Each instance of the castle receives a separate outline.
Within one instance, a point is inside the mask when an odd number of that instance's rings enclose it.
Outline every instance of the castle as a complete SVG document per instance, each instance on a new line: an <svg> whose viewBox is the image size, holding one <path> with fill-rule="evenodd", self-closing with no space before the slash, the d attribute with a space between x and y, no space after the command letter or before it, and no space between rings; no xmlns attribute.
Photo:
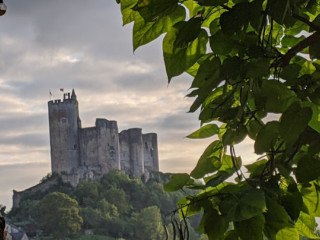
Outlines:
<svg viewBox="0 0 320 240"><path fill-rule="evenodd" d="M152 171L159 171L157 138L157 134L153 133L142 134L142 129L138 128L134 128L118 132L117 122L104 119L96 119L95 127L82 128L80 118L77 98L74 89L71 94L65 93L62 100L48 101L49 124L51 155L51 167L52 173L58 173L63 181L75 186L82 180L95 180L100 178L105 174L112 170L118 169L128 175L139 177L145 176L147 179ZM55 177L50 180L36 185L23 191L17 191L13 190L13 208L18 207L21 200L26 195L38 191L43 191L58 183L58 178Z"/></svg>
<svg viewBox="0 0 320 240"><path fill-rule="evenodd" d="M150 171L159 171L157 139L157 135L153 133L142 134L141 128L134 128L118 132L117 122L104 119L96 119L95 127L82 128L79 116L78 103L76 95L73 89L72 94L68 93L64 94L63 100L48 101L49 122L51 157L51 164L52 172L58 173L64 175L64 180L76 185L79 180L98 178L114 169L118 169L129 175L140 177L144 175L148 176Z"/></svg>

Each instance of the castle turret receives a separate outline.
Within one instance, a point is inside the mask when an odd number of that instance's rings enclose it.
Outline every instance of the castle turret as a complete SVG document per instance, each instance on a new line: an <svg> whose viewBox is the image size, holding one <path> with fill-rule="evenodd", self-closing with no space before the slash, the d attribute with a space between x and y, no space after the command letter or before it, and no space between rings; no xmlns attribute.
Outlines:
<svg viewBox="0 0 320 240"><path fill-rule="evenodd" d="M71 97L69 93L64 95L64 100L56 100L48 102L49 118L50 143L51 151L51 162L52 172L60 173L62 172L71 173L73 170L78 168L80 164L80 155L79 130L81 127L81 122L79 117L78 102L74 91L73 89Z"/></svg>
<svg viewBox="0 0 320 240"><path fill-rule="evenodd" d="M157 138L157 134L155 133L149 133L147 134L143 134L142 136L144 148L144 166L146 172L146 170L151 171L159 171L158 149Z"/></svg>
<svg viewBox="0 0 320 240"><path fill-rule="evenodd" d="M109 121L105 119L96 119L95 127L86 128L82 128L81 130L80 147L81 159L83 166L87 167L103 175L114 169L120 169L120 155L118 129L116 121Z"/></svg>
<svg viewBox="0 0 320 240"><path fill-rule="evenodd" d="M125 130L120 133L119 136L121 152L121 170L127 174L137 176L139 177L144 174L144 158L143 153L144 155L142 136L142 129L138 128L134 128L126 130Z"/></svg>

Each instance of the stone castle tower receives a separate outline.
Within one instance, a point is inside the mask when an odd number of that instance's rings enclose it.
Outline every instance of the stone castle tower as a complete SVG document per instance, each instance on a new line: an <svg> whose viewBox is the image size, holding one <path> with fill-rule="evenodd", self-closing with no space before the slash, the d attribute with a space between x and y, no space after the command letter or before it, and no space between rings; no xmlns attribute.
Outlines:
<svg viewBox="0 0 320 240"><path fill-rule="evenodd" d="M79 111L77 98L74 90L70 93L64 94L63 100L48 101L50 139L51 155L51 164L52 172L62 174L65 181L75 185L82 179L93 179L98 178L114 169L118 169L127 174L139 177L145 174L147 178L151 171L159 171L158 151L157 140L157 134L153 133L143 134L141 128L136 128L125 130L119 133L116 121L109 121L105 119L96 119L95 127L82 128L79 116Z"/></svg>

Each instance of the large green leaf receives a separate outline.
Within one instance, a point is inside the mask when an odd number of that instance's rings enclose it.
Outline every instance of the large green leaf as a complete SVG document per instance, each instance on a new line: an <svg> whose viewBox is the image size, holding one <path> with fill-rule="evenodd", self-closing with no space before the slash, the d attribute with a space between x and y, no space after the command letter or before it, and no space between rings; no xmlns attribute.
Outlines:
<svg viewBox="0 0 320 240"><path fill-rule="evenodd" d="M265 77L269 76L270 72L269 65L270 65L269 60L265 59L258 59L251 62L250 63L248 67L248 69L247 76L251 78L258 78Z"/></svg>
<svg viewBox="0 0 320 240"><path fill-rule="evenodd" d="M262 159L262 160L254 162L254 163L246 165L244 165L247 169L250 174L250 177L253 177L260 176L265 167L265 165L266 165L268 161L266 159Z"/></svg>
<svg viewBox="0 0 320 240"><path fill-rule="evenodd" d="M270 239L275 239L277 234L279 230L284 229L288 227L293 227L293 225L289 223L290 218L286 211L276 200L272 199L269 197L266 198L267 209L268 209L265 216L265 220L266 220L264 232L266 236ZM283 236L280 233L278 237ZM289 239L291 238L286 238Z"/></svg>
<svg viewBox="0 0 320 240"><path fill-rule="evenodd" d="M224 60L222 68L222 73L224 77L230 81L230 80L234 80L231 82L236 82L240 80L241 80L241 78L246 76L247 68L247 63L240 58L238 57L231 57Z"/></svg>
<svg viewBox="0 0 320 240"><path fill-rule="evenodd" d="M135 21L133 29L133 47L135 51L138 47L139 47L148 43L152 41L158 37L163 33L167 32L174 24L185 19L186 16L184 7L178 6L175 10L168 15L163 17L156 21L146 22L139 14L139 16L135 18Z"/></svg>
<svg viewBox="0 0 320 240"><path fill-rule="evenodd" d="M270 0L269 3L270 10L270 14L274 19L276 21L280 24L282 24L284 21L287 14L289 13L290 9L290 0Z"/></svg>
<svg viewBox="0 0 320 240"><path fill-rule="evenodd" d="M262 126L262 124L258 121L254 119L250 121L246 126L248 134L248 135L251 139L256 140L256 138Z"/></svg>
<svg viewBox="0 0 320 240"><path fill-rule="evenodd" d="M289 182L287 189L280 199L281 199L282 206L283 206L293 221L297 220L299 216L303 206L303 201L301 193L299 191L295 182L292 178L288 178L287 183Z"/></svg>
<svg viewBox="0 0 320 240"><path fill-rule="evenodd" d="M307 106L311 107L313 112L311 121L309 122L309 126L315 130L319 133L320 133L320 106L317 105L309 102L307 102L303 104L305 105L303 106Z"/></svg>
<svg viewBox="0 0 320 240"><path fill-rule="evenodd" d="M275 121L270 121L272 122L268 122L265 126L262 127L257 136L256 141L254 145L255 151L255 153L260 154L264 153L265 152L270 151L276 142L279 136L279 132L280 126L279 122Z"/></svg>
<svg viewBox="0 0 320 240"><path fill-rule="evenodd" d="M304 156L299 159L295 173L296 176L298 181L301 182L308 182L317 179L319 176L320 178L320 160L319 160L308 154Z"/></svg>
<svg viewBox="0 0 320 240"><path fill-rule="evenodd" d="M298 231L300 235L313 239L320 239L320 237L314 233L317 224L316 223L315 217L307 214L303 212L301 212L299 218L296 223L295 226Z"/></svg>
<svg viewBox="0 0 320 240"><path fill-rule="evenodd" d="M196 15L199 10L200 7L201 9L201 7L198 3L193 0L187 0L183 2L183 4L189 11L190 18L191 18L195 15Z"/></svg>
<svg viewBox="0 0 320 240"><path fill-rule="evenodd" d="M276 236L275 240L289 240L287 239L294 240L299 240L299 234L296 228L292 227L287 227L289 228L284 228L279 230L276 234Z"/></svg>
<svg viewBox="0 0 320 240"><path fill-rule="evenodd" d="M316 59L314 58L319 59L320 57L320 47L318 43L314 44L312 44L309 48L310 58L312 59Z"/></svg>
<svg viewBox="0 0 320 240"><path fill-rule="evenodd" d="M180 173L172 175L170 181L168 183L164 185L164 190L170 192L176 191L183 188L188 181L189 181L190 177L188 174L184 173Z"/></svg>
<svg viewBox="0 0 320 240"><path fill-rule="evenodd" d="M291 47L297 44L304 39L306 38L303 36L301 36L297 37L288 35L284 37L283 37L281 41L282 46L287 47Z"/></svg>
<svg viewBox="0 0 320 240"><path fill-rule="evenodd" d="M202 178L205 174L210 173L211 173L217 170L221 167L221 163L220 159L223 154L224 151L222 145L220 141L215 141L209 145L201 156L196 166L191 173L192 177L197 179Z"/></svg>
<svg viewBox="0 0 320 240"><path fill-rule="evenodd" d="M182 22L185 24L181 24L181 27L180 27L175 39L174 44L174 48L185 48L189 46L191 42L192 42L199 36L201 29L201 25L203 20L202 17L194 17L185 22Z"/></svg>
<svg viewBox="0 0 320 240"><path fill-rule="evenodd" d="M207 59L203 61L200 65L197 73L191 87L194 88L198 87L199 88L206 88L210 91L218 85L220 81L220 69L221 63L219 58L217 57L208 57Z"/></svg>
<svg viewBox="0 0 320 240"><path fill-rule="evenodd" d="M179 31L185 24L185 22L180 22L175 24L174 28L169 31L166 35L163 41L163 51L166 68L167 75L170 82L172 77L179 75L185 71L193 65L202 55L206 53L206 45L208 40L208 36L206 31L202 29L198 37L191 43L190 43L188 47L184 48L175 48L174 45L177 35Z"/></svg>
<svg viewBox="0 0 320 240"><path fill-rule="evenodd" d="M261 214L265 212L266 208L265 196L264 191L254 189L242 192L241 196L231 196L227 199L224 200L220 203L219 208L222 213L228 220L235 221L241 221L246 220Z"/></svg>
<svg viewBox="0 0 320 240"><path fill-rule="evenodd" d="M234 145L244 140L247 134L247 131L245 127L241 125L239 125L235 127L228 127L226 132L225 133L222 138L223 145L225 146L230 145Z"/></svg>
<svg viewBox="0 0 320 240"><path fill-rule="evenodd" d="M256 216L247 220L239 221L241 222L236 222L234 223L236 231L242 239L249 240L262 240L263 238L263 232L265 220L264 214L260 214Z"/></svg>
<svg viewBox="0 0 320 240"><path fill-rule="evenodd" d="M283 70L280 75L281 78L292 82L298 77L301 67L299 64L294 63L286 66Z"/></svg>
<svg viewBox="0 0 320 240"><path fill-rule="evenodd" d="M219 133L219 127L215 124L209 124L202 127L198 130L187 136L188 138L199 139L206 138L210 137Z"/></svg>
<svg viewBox="0 0 320 240"><path fill-rule="evenodd" d="M242 161L240 157L234 157L233 161L232 158L230 155L223 155L222 162L222 164L217 173L207 177L205 177L206 186L209 187L209 186L214 187L218 185L230 177L235 173L235 171L239 170L242 165Z"/></svg>
<svg viewBox="0 0 320 240"><path fill-rule="evenodd" d="M318 184L316 182L312 182L310 186L303 186L300 191L302 195L303 198L303 202L305 206L305 210L303 211L312 216L319 217L320 217L320 193Z"/></svg>
<svg viewBox="0 0 320 240"><path fill-rule="evenodd" d="M121 5L121 11L122 15L123 25L125 25L135 20L135 19L139 14L131 8L133 7L137 4L138 0L122 0L120 1Z"/></svg>
<svg viewBox="0 0 320 240"><path fill-rule="evenodd" d="M249 23L250 11L250 7L249 3L245 2L241 2L241 3L236 4L232 9L222 14L221 15L220 20L220 24L223 31L227 34L232 34L239 31L244 27L246 27Z"/></svg>
<svg viewBox="0 0 320 240"><path fill-rule="evenodd" d="M199 225L203 224L204 226L205 233L208 235L209 239L220 239L224 234L228 227L229 226L227 221L223 216L219 215L217 210L212 210L207 213L209 214L204 214L202 221L204 221L204 223L202 223Z"/></svg>
<svg viewBox="0 0 320 240"><path fill-rule="evenodd" d="M148 22L152 21L156 21L164 16L166 16L170 14L178 5L178 0L138 0L137 4L133 7L133 10L138 11L141 16Z"/></svg>
<svg viewBox="0 0 320 240"><path fill-rule="evenodd" d="M299 103L300 102L294 102L282 115L281 120L280 133L281 135L288 144L289 145L294 143L299 136L308 125L309 121L311 120L312 114L312 109L308 107L301 107Z"/></svg>
<svg viewBox="0 0 320 240"><path fill-rule="evenodd" d="M229 35L224 34L224 32L220 30L210 37L210 44L212 51L216 54L227 54L231 52L234 47L234 42L230 37Z"/></svg>
<svg viewBox="0 0 320 240"><path fill-rule="evenodd" d="M285 111L291 104L292 103L297 100L295 93L287 88L285 85L278 81L272 80L267 80L263 81L262 86L259 92L258 91L259 97L257 94L256 96L261 102L256 105L264 105L266 110L266 111L276 113L281 113Z"/></svg>

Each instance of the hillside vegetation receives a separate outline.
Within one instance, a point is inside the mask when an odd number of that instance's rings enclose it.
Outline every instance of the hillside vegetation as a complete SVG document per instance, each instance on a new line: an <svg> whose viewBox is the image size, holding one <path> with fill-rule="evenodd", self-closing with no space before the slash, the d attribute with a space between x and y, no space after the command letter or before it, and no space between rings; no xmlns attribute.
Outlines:
<svg viewBox="0 0 320 240"><path fill-rule="evenodd" d="M177 201L185 194L179 193L169 193L163 191L163 182L166 182L169 176L161 173L145 182L136 178L132 178L117 171L113 171L102 178L98 181L83 181L75 188L60 181L57 185L53 186L45 192L38 192L28 195L21 200L19 208L13 209L8 216L12 222L23 227L31 237L37 234L44 236L51 236L56 238L95 239L106 239L106 235L113 239L143 239L158 240L165 238L165 229L164 225L166 225L169 232L172 232L171 220ZM201 239L190 226L190 235L191 239ZM197 224L198 218L190 220L194 226ZM50 180L49 176L41 182ZM85 236L85 233L94 235L89 236Z"/></svg>

